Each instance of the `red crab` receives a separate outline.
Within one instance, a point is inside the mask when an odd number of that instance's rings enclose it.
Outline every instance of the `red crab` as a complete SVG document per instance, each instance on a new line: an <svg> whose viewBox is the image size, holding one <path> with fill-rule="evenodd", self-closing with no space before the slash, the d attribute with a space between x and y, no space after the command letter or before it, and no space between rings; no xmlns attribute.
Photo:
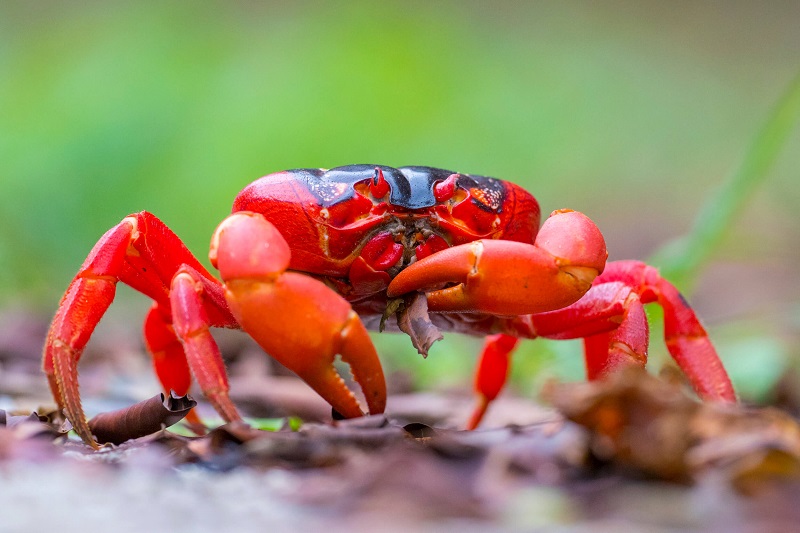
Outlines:
<svg viewBox="0 0 800 533"><path fill-rule="evenodd" d="M241 419L229 396L225 367L209 327L242 328L272 356L299 375L344 417L362 416L361 406L331 364L338 353L349 366L362 390L370 413L383 413L386 395L384 375L366 328L378 329L392 313L423 351L436 338L437 328L487 337L475 380L480 402L467 426L474 428L505 382L509 357L519 338L584 338L588 379L594 379L624 364L645 365L649 330L642 304L656 301L664 308L666 345L702 399L735 401L734 389L703 327L679 292L651 266L635 261L606 262L607 252L602 234L586 215L567 209L553 212L540 228L540 209L533 195L511 182L431 168L356 165L327 170L315 169L293 170L268 175L248 185L235 199L232 214L219 225L211 240L210 261L220 271L221 282L206 270L173 232L148 211L130 215L100 238L65 293L49 331L44 352L44 367L55 399L85 443L97 446L87 424L78 391L77 364L83 349L114 296L116 283L122 281L154 300L144 324L145 340L164 390L186 394L192 374L205 395L226 422ZM423 312L404 311L409 305Z"/></svg>

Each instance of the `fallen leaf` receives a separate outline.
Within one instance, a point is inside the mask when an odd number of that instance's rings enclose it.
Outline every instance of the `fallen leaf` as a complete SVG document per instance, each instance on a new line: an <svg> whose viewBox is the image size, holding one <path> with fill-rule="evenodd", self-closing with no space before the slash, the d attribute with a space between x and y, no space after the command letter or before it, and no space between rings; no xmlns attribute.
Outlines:
<svg viewBox="0 0 800 533"><path fill-rule="evenodd" d="M590 450L598 460L631 471L667 480L689 482L711 469L724 470L734 484L740 479L791 477L800 473L800 426L796 420L776 409L752 409L736 404L702 403L686 395L682 387L661 380L636 367L630 367L614 373L603 380L582 384L550 385L544 395L567 418L587 428L590 433Z"/></svg>
<svg viewBox="0 0 800 533"><path fill-rule="evenodd" d="M92 418L89 422L90 429L99 442L117 444L157 432L163 428L168 427L182 420L197 403L188 396L177 397L172 392L167 399L162 393L149 399L119 410L100 414Z"/></svg>

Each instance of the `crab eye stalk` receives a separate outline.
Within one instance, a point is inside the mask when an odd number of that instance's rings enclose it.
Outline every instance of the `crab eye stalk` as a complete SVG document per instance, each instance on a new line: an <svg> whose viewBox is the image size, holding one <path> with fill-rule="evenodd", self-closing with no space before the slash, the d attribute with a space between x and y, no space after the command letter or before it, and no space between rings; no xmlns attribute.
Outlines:
<svg viewBox="0 0 800 533"><path fill-rule="evenodd" d="M442 181L436 183L433 188L434 196L437 202L443 202L448 200L453 197L456 189L457 174L451 174L449 177Z"/></svg>
<svg viewBox="0 0 800 533"><path fill-rule="evenodd" d="M381 167L375 167L375 174L370 184L370 192L373 197L377 199L381 199L387 195L389 191L389 185L384 176Z"/></svg>

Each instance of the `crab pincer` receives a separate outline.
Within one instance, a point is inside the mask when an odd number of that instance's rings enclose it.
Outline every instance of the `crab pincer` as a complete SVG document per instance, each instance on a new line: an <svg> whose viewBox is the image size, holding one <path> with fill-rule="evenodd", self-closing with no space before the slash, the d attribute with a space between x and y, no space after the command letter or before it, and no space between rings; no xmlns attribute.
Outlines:
<svg viewBox="0 0 800 533"><path fill-rule="evenodd" d="M581 298L591 286L593 280L604 268L607 253L602 234L590 219L581 213L569 210L555 211L545 222L533 244L501 240L480 240L446 249L414 263L398 274L389 285L387 292L390 297L425 289L430 312L476 312L507 316L536 313L565 307Z"/></svg>
<svg viewBox="0 0 800 533"><path fill-rule="evenodd" d="M271 356L294 372L327 401L334 409L347 418L362 416L362 411L352 391L348 389L334 367L334 361L337 354L347 363L361 388L370 413L380 414L385 410L386 392L384 375L375 349L364 326L347 301L323 283L306 275L286 271L290 261L290 248L276 228L261 215L253 212L236 212L222 222L212 237L210 256L212 262L219 270L225 286L225 295L231 310L242 328Z"/></svg>

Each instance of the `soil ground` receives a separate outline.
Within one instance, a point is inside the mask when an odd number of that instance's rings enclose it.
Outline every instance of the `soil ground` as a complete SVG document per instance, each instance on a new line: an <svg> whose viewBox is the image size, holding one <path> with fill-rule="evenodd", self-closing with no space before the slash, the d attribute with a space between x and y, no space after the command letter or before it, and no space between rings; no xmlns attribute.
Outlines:
<svg viewBox="0 0 800 533"><path fill-rule="evenodd" d="M0 427L0 532L105 530L119 533L159 529L197 531L400 531L412 528L427 531L793 531L800 517L800 426L786 410L709 407L694 401L678 386L639 372L625 373L605 383L553 386L546 396L552 405L546 408L530 400L506 398L493 407L486 429L470 433L454 429L471 407L469 395L425 392L392 395L386 415L333 423L327 407L295 379L251 371L255 362L243 351L230 363L235 401L252 416L276 416L287 409L306 418L302 424L277 421L278 431L262 431L239 425L221 427L202 437L187 436L186 429L166 430L96 452L60 430L62 421L44 407L41 420L24 421L12 412L29 416L32 405L52 405L39 365L41 335L46 323L21 319L0 334L0 389L7 427ZM154 380L127 351L139 348L108 339L97 342L81 364L81 378L88 412L100 412L131 404L157 391ZM213 426L213 414L201 403L201 415Z"/></svg>

